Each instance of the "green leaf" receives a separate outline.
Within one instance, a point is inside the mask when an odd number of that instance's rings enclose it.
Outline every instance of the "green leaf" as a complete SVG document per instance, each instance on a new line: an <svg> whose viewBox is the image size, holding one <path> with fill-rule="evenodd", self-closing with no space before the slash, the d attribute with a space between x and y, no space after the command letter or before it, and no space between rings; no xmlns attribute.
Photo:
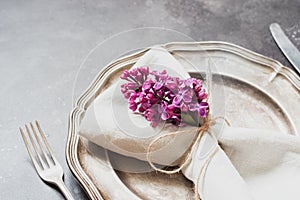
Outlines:
<svg viewBox="0 0 300 200"><path fill-rule="evenodd" d="M189 124L195 126L199 125L198 124L198 122L190 115L192 114L186 113L181 113L181 119L182 119L184 123Z"/></svg>

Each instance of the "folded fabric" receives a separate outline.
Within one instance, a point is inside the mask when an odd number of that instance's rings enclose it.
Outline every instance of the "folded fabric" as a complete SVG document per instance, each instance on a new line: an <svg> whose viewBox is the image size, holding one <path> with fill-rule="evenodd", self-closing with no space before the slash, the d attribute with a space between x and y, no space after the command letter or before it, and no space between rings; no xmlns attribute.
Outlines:
<svg viewBox="0 0 300 200"><path fill-rule="evenodd" d="M192 143L197 133L197 127L189 126L182 127L166 124L159 126L155 128L151 127L149 122L144 119L144 117L133 113L128 108L128 104L120 92L120 87L121 81L117 81L101 93L88 108L85 115L82 120L80 128L80 134L92 142L116 153L146 161L147 159L147 149L149 145L156 137L172 132L177 132L176 136L168 137L159 140L150 151L151 156L151 161L157 164L170 166L179 164L186 154L185 153ZM246 184L221 148L218 148L218 151L209 164L205 174L205 182L210 183L206 186L200 183L201 190L199 190L200 196L205 195L204 199L213 200L227 199L234 200L251 199L251 196L247 190ZM156 69L159 71L166 69L169 75L185 78L191 77L189 75L175 58L163 48L153 48L140 58L133 68L147 65L152 70ZM205 155L216 145L218 145L216 141L209 139L208 134L205 134L198 147L197 152L193 152L193 159L189 166L184 170L184 174L195 183L205 159ZM204 158L196 159L198 154L203 154Z"/></svg>
<svg viewBox="0 0 300 200"><path fill-rule="evenodd" d="M298 200L300 196L300 137L283 134L273 130L263 130L228 127L219 128L220 124L216 124L210 128L209 132L217 135L218 141L207 132L203 136L199 143L192 153L192 158L190 162L182 171L185 176L196 184L199 180L198 189L200 197L204 200L246 200L250 199L261 200L280 200L284 199L293 200ZM88 108L80 126L80 134L92 142L112 151L127 156L147 161L147 146L157 137L172 132L176 132L177 136L167 137L159 141L151 152L151 160L157 164L166 165L178 165L197 133L196 127L189 126L183 127L177 127L166 124L154 128L141 116L133 113L128 108L128 104L120 92L120 80L100 93ZM153 48L140 58L133 68L148 65L151 70L156 69L160 71L165 68L170 75L188 79L188 74L172 55L162 48ZM205 165L215 148L217 149L207 166ZM201 168L205 172L200 174Z"/></svg>
<svg viewBox="0 0 300 200"><path fill-rule="evenodd" d="M249 200L254 199L247 186L242 178L218 144L215 138L210 135L211 134L206 133L202 138L199 143L198 147L192 154L192 160L188 166L182 170L183 174L189 179L196 183L198 182L198 191L201 199L206 200L217 200L221 199L228 200ZM200 174L200 169L203 167L204 173ZM217 148L215 154L211 154L215 148ZM205 167L205 162L209 161L206 169ZM210 155L214 156L208 161ZM206 144L210 144L209 147L205 147Z"/></svg>
<svg viewBox="0 0 300 200"><path fill-rule="evenodd" d="M177 136L169 137L160 140L154 147L150 153L153 162L164 165L177 165L179 160L191 143L197 132L196 127L179 127L167 124L163 124L155 128L151 127L149 122L142 116L134 113L128 109L128 103L121 92L121 89L122 79L114 83L100 94L88 108L80 126L80 134L96 144L115 152L128 156L143 160L147 160L147 148L154 138L170 132L178 132ZM185 78L191 77L183 68L164 48L154 47L138 60L136 64L132 68L148 65L151 70L156 70L161 71L165 68L170 75Z"/></svg>
<svg viewBox="0 0 300 200"><path fill-rule="evenodd" d="M298 200L300 197L300 137L298 136L283 134L275 130L263 130L225 127L218 139L222 147L230 159L237 170L243 178L255 200L280 200L284 199L291 200ZM223 188L226 189L228 185L226 183ZM215 176L215 180L217 181L219 177Z"/></svg>
<svg viewBox="0 0 300 200"><path fill-rule="evenodd" d="M199 192L203 200L232 199L247 199L264 200L269 199L276 200L280 200L284 199L293 200L299 199L300 195L299 184L300 186L300 137L296 136L283 134L273 130L267 130L251 129L231 127L225 127L219 134L218 140L222 147L232 162L233 166L225 160L218 158L223 152L218 150L208 166L204 175L200 177ZM202 153L202 156L198 156L201 152L201 143L210 135L205 135L200 143L199 148L193 154L193 159L189 166L182 171L186 177L195 182L199 175L198 170L206 159L209 152ZM241 181L237 180L239 176L231 174L238 172L246 183L241 189ZM224 191L232 190L233 187L238 189L232 194L219 191ZM230 170L234 166L238 171ZM228 176L226 180L225 176ZM244 190L246 188L249 190Z"/></svg>

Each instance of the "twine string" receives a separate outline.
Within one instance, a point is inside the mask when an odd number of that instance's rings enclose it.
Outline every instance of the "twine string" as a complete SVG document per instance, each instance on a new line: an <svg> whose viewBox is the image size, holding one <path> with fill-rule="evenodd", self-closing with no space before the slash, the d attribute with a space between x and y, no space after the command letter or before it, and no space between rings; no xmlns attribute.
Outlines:
<svg viewBox="0 0 300 200"><path fill-rule="evenodd" d="M217 119L223 119L229 127L231 125L230 124L228 120L224 117L220 116L221 117L216 117L212 119L208 116L200 127L197 128L197 134L193 140L191 144L182 156L184 159L176 169L168 170L161 169L155 166L150 157L151 151L152 146L157 142L162 139L166 137L172 136L176 136L180 132L173 132L158 136L153 140L151 142L148 146L146 154L147 160L149 164L154 170L162 173L171 175L172 174L178 173L185 167L189 164L192 159L192 154L199 143L201 139L205 132L209 133L217 142L217 139L214 134L208 131L211 126L211 125L215 124ZM199 192L199 184L202 174L205 174L207 168L210 162L219 149L217 144L214 148L210 153L204 163L199 170L199 174L196 181L194 189L195 193L195 199L197 200L201 200L201 198Z"/></svg>

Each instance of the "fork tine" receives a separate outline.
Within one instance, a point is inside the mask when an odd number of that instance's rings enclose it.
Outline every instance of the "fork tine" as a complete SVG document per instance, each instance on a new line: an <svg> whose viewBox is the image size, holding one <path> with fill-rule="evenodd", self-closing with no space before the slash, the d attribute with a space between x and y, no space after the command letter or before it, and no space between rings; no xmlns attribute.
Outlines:
<svg viewBox="0 0 300 200"><path fill-rule="evenodd" d="M46 139L46 138L43 131L42 130L40 126L40 125L37 120L35 122L37 127L44 142L47 148L50 153L50 155L51 155L54 162L54 164L58 164L58 163L50 146Z"/></svg>
<svg viewBox="0 0 300 200"><path fill-rule="evenodd" d="M43 146L38 136L34 127L32 123L30 121L30 125L32 130L39 145L43 153L44 157L45 157L48 164L48 166L52 166L53 164L51 160L50 162L50 159L45 150L44 145Z"/></svg>
<svg viewBox="0 0 300 200"><path fill-rule="evenodd" d="M41 169L34 156L32 151L31 150L30 146L28 142L22 129L20 127L19 129L21 134L27 150L34 165L37 171L40 171Z"/></svg>
<svg viewBox="0 0 300 200"><path fill-rule="evenodd" d="M47 141L45 136L38 122L39 121L35 121L36 125L36 128L31 122L30 125L35 137L36 137L35 141L27 125L25 123L25 127L28 135L27 138L29 137L32 144L32 145L28 144L30 143L28 139L26 139L26 137L22 129L23 128L19 128L26 147L29 154L38 174L43 181L50 183L56 184L63 194L67 200L74 200L71 193L70 192L65 185L63 181L63 170L62 168L56 159L50 146ZM53 161L52 164L45 168L46 164L45 165L45 160L43 160L38 150L37 144L36 143L38 142L40 147L45 155L46 152L45 158L47 158L47 156L50 161L51 160L50 156L51 156ZM43 143L40 138L41 136L45 144L41 144ZM39 163L37 158L35 157L38 157L40 162L41 163ZM32 147L33 146L35 153L33 152ZM38 129L39 133L38 134L36 129ZM40 132L40 136L38 136L39 134ZM37 155L34 154L36 153Z"/></svg>
<svg viewBox="0 0 300 200"><path fill-rule="evenodd" d="M40 162L42 165L43 169L46 169L46 165L41 156L40 155L39 151L38 150L35 142L32 137L31 133L27 125L25 123L25 127L28 134L31 142L38 157Z"/></svg>

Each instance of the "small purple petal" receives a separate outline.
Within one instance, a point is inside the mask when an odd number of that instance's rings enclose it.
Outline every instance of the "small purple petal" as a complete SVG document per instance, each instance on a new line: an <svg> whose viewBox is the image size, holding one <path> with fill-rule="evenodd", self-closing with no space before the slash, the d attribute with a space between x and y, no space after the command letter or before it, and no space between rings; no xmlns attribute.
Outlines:
<svg viewBox="0 0 300 200"><path fill-rule="evenodd" d="M161 118L162 120L166 120L170 118L170 115L168 113L164 112L163 114L162 112Z"/></svg>
<svg viewBox="0 0 300 200"><path fill-rule="evenodd" d="M129 76L130 75L128 70L124 70L120 77L122 79L128 80L127 79Z"/></svg>
<svg viewBox="0 0 300 200"><path fill-rule="evenodd" d="M207 94L204 89L203 89L199 91L198 94L198 99L203 100L207 98Z"/></svg>
<svg viewBox="0 0 300 200"><path fill-rule="evenodd" d="M137 103L133 102L131 103L130 104L129 108L133 111L135 111L137 108Z"/></svg>
<svg viewBox="0 0 300 200"><path fill-rule="evenodd" d="M205 118L207 115L207 109L205 108L200 108L198 114L199 112L199 116L203 118Z"/></svg>
<svg viewBox="0 0 300 200"><path fill-rule="evenodd" d="M148 75L149 73L149 67L145 66L146 67L142 67L138 68L140 72L144 75Z"/></svg>
<svg viewBox="0 0 300 200"><path fill-rule="evenodd" d="M152 87L152 83L149 81L145 81L143 85L142 84L142 88L144 91L148 90Z"/></svg>
<svg viewBox="0 0 300 200"><path fill-rule="evenodd" d="M200 105L200 107L204 107L208 108L209 106L210 105L206 102L201 102Z"/></svg>
<svg viewBox="0 0 300 200"><path fill-rule="evenodd" d="M207 114L209 108L209 104L206 102L201 102L199 106L199 108L198 112L200 117L204 118L208 115Z"/></svg>
<svg viewBox="0 0 300 200"><path fill-rule="evenodd" d="M147 120L150 121L151 121L155 114L155 111L152 109L150 108L146 110L144 115Z"/></svg>
<svg viewBox="0 0 300 200"><path fill-rule="evenodd" d="M184 91L183 94L183 98L184 102L188 103L191 102L194 94L194 91L192 89L188 89Z"/></svg>
<svg viewBox="0 0 300 200"><path fill-rule="evenodd" d="M178 105L180 105L182 98L182 96L176 95L173 99L173 104Z"/></svg>
<svg viewBox="0 0 300 200"><path fill-rule="evenodd" d="M188 105L184 103L182 103L180 107L182 112L187 112L189 109Z"/></svg>
<svg viewBox="0 0 300 200"><path fill-rule="evenodd" d="M154 89L156 90L160 90L163 85L163 83L161 82L156 82L154 85Z"/></svg>
<svg viewBox="0 0 300 200"><path fill-rule="evenodd" d="M138 75L138 70L135 68L134 68L130 70L129 73L130 75L134 77Z"/></svg>

